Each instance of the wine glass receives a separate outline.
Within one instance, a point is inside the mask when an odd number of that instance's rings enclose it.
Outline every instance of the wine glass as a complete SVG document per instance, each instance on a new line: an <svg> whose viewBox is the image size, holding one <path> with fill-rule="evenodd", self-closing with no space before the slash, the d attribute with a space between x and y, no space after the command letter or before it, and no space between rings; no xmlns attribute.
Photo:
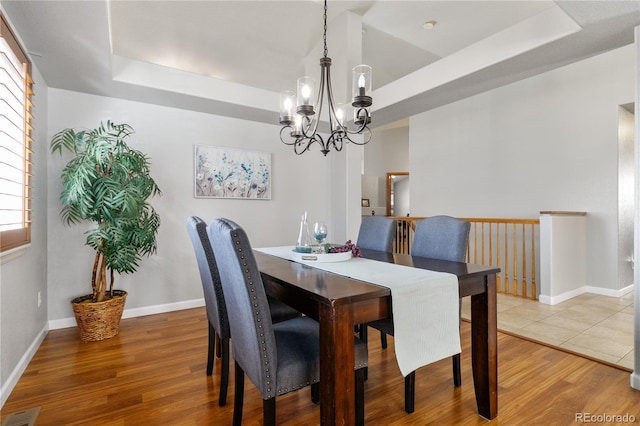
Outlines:
<svg viewBox="0 0 640 426"><path fill-rule="evenodd" d="M327 227L325 223L323 222L316 222L314 225L314 229L313 234L314 238L318 243L320 246L323 243L327 236Z"/></svg>

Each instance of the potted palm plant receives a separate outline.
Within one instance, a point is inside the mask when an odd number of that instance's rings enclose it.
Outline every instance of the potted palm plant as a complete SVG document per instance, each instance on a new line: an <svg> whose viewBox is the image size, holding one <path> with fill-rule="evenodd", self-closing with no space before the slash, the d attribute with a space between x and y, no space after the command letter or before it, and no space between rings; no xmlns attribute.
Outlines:
<svg viewBox="0 0 640 426"><path fill-rule="evenodd" d="M129 124L117 124L107 121L94 130L64 129L53 136L51 142L52 154L68 151L73 155L61 173L62 187L60 198L62 205L61 216L63 223L69 225L87 221L95 223L96 227L86 232L86 244L95 251L91 283L92 293L73 299L72 303L82 341L101 340L115 336L118 332L127 292L114 289L114 273L132 273L137 270L141 258L157 252L156 237L160 222L159 216L147 200L162 193L150 175L150 163L146 155L128 146L124 140L134 132Z"/></svg>

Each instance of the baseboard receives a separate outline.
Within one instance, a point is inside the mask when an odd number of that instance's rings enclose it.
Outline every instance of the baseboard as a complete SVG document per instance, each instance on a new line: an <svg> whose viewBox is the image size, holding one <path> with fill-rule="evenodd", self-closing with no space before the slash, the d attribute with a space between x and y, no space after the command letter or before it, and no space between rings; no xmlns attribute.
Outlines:
<svg viewBox="0 0 640 426"><path fill-rule="evenodd" d="M183 301L160 305L149 306L129 309L125 309L123 313L123 318L129 318L149 315L169 312L205 306L204 298Z"/></svg>
<svg viewBox="0 0 640 426"><path fill-rule="evenodd" d="M635 370L630 376L630 386L633 388L637 390L640 390L640 375L637 374Z"/></svg>
<svg viewBox="0 0 640 426"><path fill-rule="evenodd" d="M585 286L554 296L549 296L540 294L538 299L540 303L551 305L555 305L587 292L587 287Z"/></svg>
<svg viewBox="0 0 640 426"><path fill-rule="evenodd" d="M632 284L628 286L618 290L587 286L586 288L586 292L605 296L614 297L621 297L633 291L634 286Z"/></svg>
<svg viewBox="0 0 640 426"><path fill-rule="evenodd" d="M23 355L16 366L0 389L0 407L1 409L22 375L44 339L49 329L46 324L36 337L25 353Z"/></svg>
<svg viewBox="0 0 640 426"><path fill-rule="evenodd" d="M149 315L169 312L200 307L205 305L204 298L196 299L165 304L126 309L124 310L122 318L130 318ZM70 317L49 321L49 329L52 330L64 328L74 327L77 325L74 317Z"/></svg>
<svg viewBox="0 0 640 426"><path fill-rule="evenodd" d="M539 302L544 304L553 305L560 303L582 294L588 293L617 298L625 295L633 291L633 284L617 290L591 286L583 286L573 290L554 296L549 296L540 294L538 298Z"/></svg>

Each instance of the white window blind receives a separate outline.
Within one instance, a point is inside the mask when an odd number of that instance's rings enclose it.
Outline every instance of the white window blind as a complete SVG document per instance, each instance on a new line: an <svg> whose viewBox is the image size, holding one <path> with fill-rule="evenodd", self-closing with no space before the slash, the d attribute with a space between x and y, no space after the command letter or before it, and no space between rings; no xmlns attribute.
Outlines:
<svg viewBox="0 0 640 426"><path fill-rule="evenodd" d="M0 252L28 243L30 239L31 207L31 139L32 81L30 75L30 62L6 22L4 16L0 15L1 20L0 25Z"/></svg>

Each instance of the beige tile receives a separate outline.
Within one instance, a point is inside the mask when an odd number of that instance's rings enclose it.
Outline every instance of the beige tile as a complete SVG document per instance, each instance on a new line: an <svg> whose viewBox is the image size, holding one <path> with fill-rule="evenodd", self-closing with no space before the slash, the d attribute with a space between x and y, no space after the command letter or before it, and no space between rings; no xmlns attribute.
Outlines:
<svg viewBox="0 0 640 426"><path fill-rule="evenodd" d="M618 307L613 307L609 305L604 304L586 303L581 304L577 304L570 306L567 310L582 312L588 313L589 315L594 316L599 315L603 318L607 317L619 312L624 308Z"/></svg>
<svg viewBox="0 0 640 426"><path fill-rule="evenodd" d="M613 330L625 332L631 334L633 337L634 329L634 319L633 315L625 313L620 312L613 315L597 324L601 326L606 327Z"/></svg>
<svg viewBox="0 0 640 426"><path fill-rule="evenodd" d="M498 327L512 331L516 329L520 329L528 325L532 324L534 320L522 317L517 311L508 310L503 312L498 312Z"/></svg>
<svg viewBox="0 0 640 426"><path fill-rule="evenodd" d="M620 361L619 359L618 364L622 366L633 370L634 368L634 352L633 350L626 354Z"/></svg>
<svg viewBox="0 0 640 426"><path fill-rule="evenodd" d="M526 319L534 321L540 321L545 319L557 313L549 311L536 309L536 307L525 305L518 307L512 307L507 310L501 312L499 311L498 315L502 314L507 313Z"/></svg>
<svg viewBox="0 0 640 426"><path fill-rule="evenodd" d="M602 338L633 347L634 337L633 332L628 332L606 326L603 321L590 328L581 333L587 336L592 336Z"/></svg>
<svg viewBox="0 0 640 426"><path fill-rule="evenodd" d="M600 297L600 296L590 293L584 293L582 294L574 297L557 305L558 306L560 306L564 308L571 306L575 304L582 304L587 301L596 298Z"/></svg>
<svg viewBox="0 0 640 426"><path fill-rule="evenodd" d="M586 325L594 325L611 316L611 313L593 312L586 311L581 309L575 310L575 306L573 306L568 309L557 313L547 319L548 320L568 320L580 322L584 323Z"/></svg>
<svg viewBox="0 0 640 426"><path fill-rule="evenodd" d="M564 315L554 315L540 321L541 323L546 324L552 326L558 326L563 328L572 330L577 334L593 326L594 325L576 319L568 318Z"/></svg>
<svg viewBox="0 0 640 426"><path fill-rule="evenodd" d="M520 306L527 303L529 300L511 295L507 295L502 293L497 293L497 300L499 305L512 307L515 306Z"/></svg>
<svg viewBox="0 0 640 426"><path fill-rule="evenodd" d="M587 356L632 369L634 363L633 348L634 324L633 293L620 298L615 298L592 294L583 294L556 305L548 305L511 295L497 294L498 330L506 331ZM462 308L463 317L470 318L470 298L464 298Z"/></svg>
<svg viewBox="0 0 640 426"><path fill-rule="evenodd" d="M620 298L605 296L600 296L598 297L592 298L585 301L584 304L599 305L608 305L614 307L622 308L628 306L629 306L633 303L633 299L624 298Z"/></svg>
<svg viewBox="0 0 640 426"><path fill-rule="evenodd" d="M530 331L525 331L521 329L513 332L523 337L532 339L541 342L545 344L554 346L559 347L566 341L565 339L557 338L548 334L541 334Z"/></svg>
<svg viewBox="0 0 640 426"><path fill-rule="evenodd" d="M600 352L593 349L583 347L583 346L573 344L572 342L565 342L557 346L565 349L588 356L608 362L616 364L620 359L619 357L612 355Z"/></svg>
<svg viewBox="0 0 640 426"><path fill-rule="evenodd" d="M498 330L506 332L510 332L519 335L521 335L521 331L523 326L523 324L515 324L507 322L501 322L499 319L497 325L498 326Z"/></svg>
<svg viewBox="0 0 640 426"><path fill-rule="evenodd" d="M541 323L535 322L522 328L521 331L524 335L552 344L557 345L567 341L575 336L576 332L573 330Z"/></svg>
<svg viewBox="0 0 640 426"><path fill-rule="evenodd" d="M612 356L617 358L616 361L625 356L629 351L633 349L633 345L626 344L622 342L618 342L613 340L599 337L580 334L570 339L566 342L575 346L584 348L586 350L594 351Z"/></svg>

